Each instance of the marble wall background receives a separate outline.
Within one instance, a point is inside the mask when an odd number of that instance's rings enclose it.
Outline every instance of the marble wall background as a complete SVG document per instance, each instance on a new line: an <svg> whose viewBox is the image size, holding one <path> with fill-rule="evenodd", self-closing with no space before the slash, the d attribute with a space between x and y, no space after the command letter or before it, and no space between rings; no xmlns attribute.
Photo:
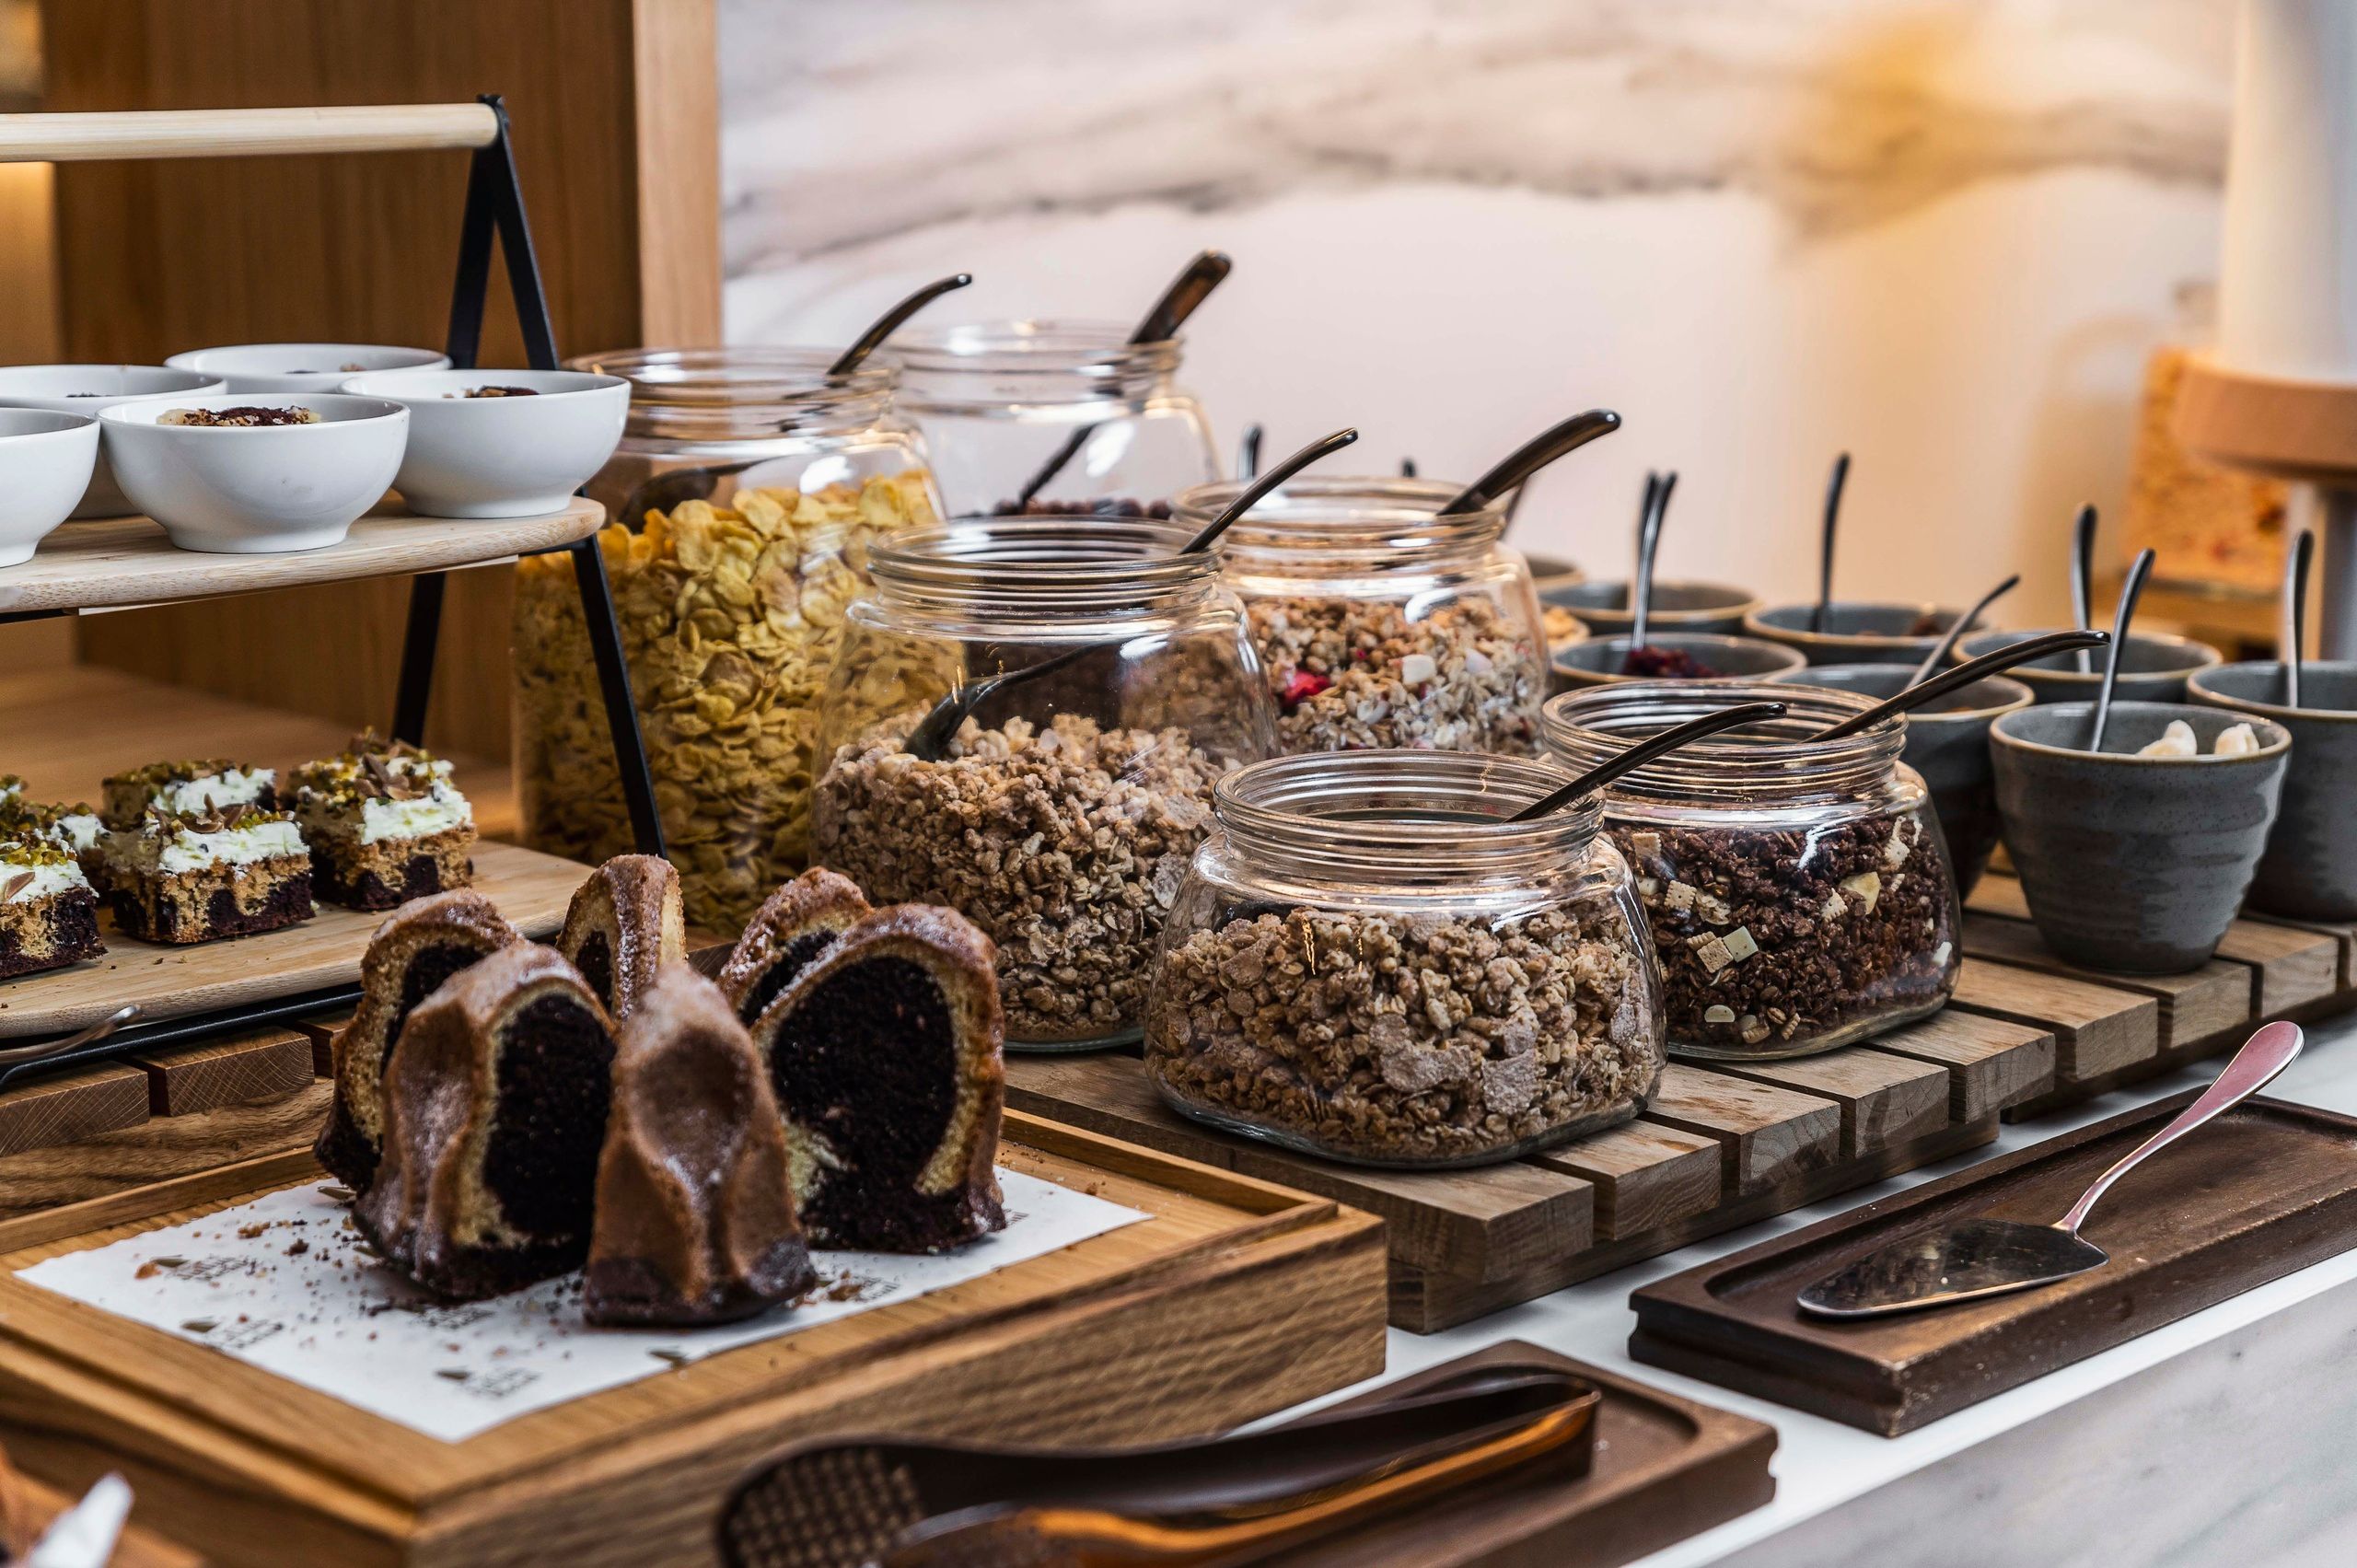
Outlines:
<svg viewBox="0 0 2357 1568"><path fill-rule="evenodd" d="M1816 510L1831 454L1854 451L1842 592L1963 600L2013 568L2033 574L2006 619L2061 613L2061 535L2077 502L2119 503L2142 361L2213 272L2230 75L2231 0L1061 0L724 1L722 28L728 336L737 341L841 342L905 288L954 269L978 275L941 319L1028 314L1132 319L1190 250L1213 244L1235 255L1237 273L1190 327L1188 374L1226 442L1257 419L1280 452L1342 422L1359 425L1368 468L1413 454L1428 474L1469 476L1528 432L1582 405L1614 406L1629 425L1536 485L1515 538L1619 575L1647 466L1681 470L1663 572L1735 579L1793 598L1812 582Z"/></svg>

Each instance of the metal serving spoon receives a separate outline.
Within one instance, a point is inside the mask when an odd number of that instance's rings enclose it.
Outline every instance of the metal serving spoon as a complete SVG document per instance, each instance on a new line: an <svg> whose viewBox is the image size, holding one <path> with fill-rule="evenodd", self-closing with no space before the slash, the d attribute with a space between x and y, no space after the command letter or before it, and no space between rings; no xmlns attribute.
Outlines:
<svg viewBox="0 0 2357 1568"><path fill-rule="evenodd" d="M1992 604L2020 584L2021 575L2014 574L1993 587L1952 623L1912 675L1912 681L1920 682L1929 679L1945 661L1956 644ZM2079 656L2084 661L2085 656L2083 652Z"/></svg>
<svg viewBox="0 0 2357 1568"><path fill-rule="evenodd" d="M2280 637L2284 677L2285 706L2297 710L2301 705L2301 666L2304 659L2307 587L2315 545L2314 530L2303 527L2287 552Z"/></svg>
<svg viewBox="0 0 2357 1568"><path fill-rule="evenodd" d="M1260 424L1255 423L1246 427L1239 440L1235 476L1239 480L1248 482L1257 475L1264 436L1264 428Z"/></svg>
<svg viewBox="0 0 2357 1568"><path fill-rule="evenodd" d="M1833 568L1838 520L1851 463L1851 455L1845 451L1838 455L1829 475L1823 514L1818 598L1811 617L1810 632L1822 634L1828 628L1832 593Z"/></svg>
<svg viewBox="0 0 2357 1568"><path fill-rule="evenodd" d="M2101 752L2122 658L2136 606L2155 560L2156 551L2149 548L2142 551L2131 564L2118 602L2103 680L2092 718L2090 738L2086 749L2093 752Z"/></svg>
<svg viewBox="0 0 2357 1568"><path fill-rule="evenodd" d="M1509 823L1525 822L1547 816L1631 772L1691 742L1747 724L1782 716L1787 711L1786 703L1760 700L1712 712L1654 735L1610 757L1505 819Z"/></svg>
<svg viewBox="0 0 2357 1568"><path fill-rule="evenodd" d="M1896 714L1907 713L1949 692L2011 668L2061 651L2099 646L2109 641L2108 634L2100 631L2067 630L2047 633L1991 651L1946 671L1918 681L1861 713L1822 731L1810 738L1822 740L1838 738L1862 732Z"/></svg>
<svg viewBox="0 0 2357 1568"><path fill-rule="evenodd" d="M2209 1088L2164 1127L2102 1174L2061 1219L2049 1225L1988 1218L1968 1219L1873 1251L1802 1291L1797 1299L1802 1311L1829 1318L1858 1318L1929 1307L2038 1287L2100 1267L2109 1260L2107 1252L2078 1234L2096 1202L2118 1179L2152 1155L2200 1128L2264 1087L2298 1056L2305 1040L2298 1026L2282 1021L2267 1024L2251 1036Z"/></svg>
<svg viewBox="0 0 2357 1568"><path fill-rule="evenodd" d="M2092 627L2092 608L2091 601L2093 558L2097 521L2096 508L2091 504L2083 505L2074 520L2069 566L2069 587L2075 627ZM2084 652L2076 656L2077 673L2092 674L2090 656Z"/></svg>
<svg viewBox="0 0 2357 1568"><path fill-rule="evenodd" d="M1437 515L1444 516L1473 511L1516 488L1543 469L1586 444L1620 427L1622 421L1613 411L1596 409L1567 418L1523 444L1438 509Z"/></svg>
<svg viewBox="0 0 2357 1568"><path fill-rule="evenodd" d="M1641 511L1635 575L1631 587L1631 652L1646 646L1657 547L1667 506L1678 477L1676 470L1659 474L1648 472L1646 493Z"/></svg>
<svg viewBox="0 0 2357 1568"><path fill-rule="evenodd" d="M137 1004L125 1004L108 1016L61 1040L0 1050L0 1068L64 1054L106 1040L140 1016L141 1010Z"/></svg>
<svg viewBox="0 0 2357 1568"><path fill-rule="evenodd" d="M940 761L963 721L994 691L1061 670L1091 653L1120 645L1127 638L1082 644L1039 662L960 685L941 698L905 739L903 750L922 761ZM1176 553L1201 553L1264 497L1306 467L1356 441L1358 432L1347 427L1298 450L1258 479Z"/></svg>

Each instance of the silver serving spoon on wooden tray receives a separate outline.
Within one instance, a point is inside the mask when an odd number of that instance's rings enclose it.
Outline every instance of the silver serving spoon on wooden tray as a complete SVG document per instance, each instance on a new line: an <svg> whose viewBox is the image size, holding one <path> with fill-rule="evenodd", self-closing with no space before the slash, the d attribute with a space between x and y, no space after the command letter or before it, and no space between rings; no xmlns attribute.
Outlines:
<svg viewBox="0 0 2357 1568"><path fill-rule="evenodd" d="M1803 1290L1796 1298L1802 1312L1825 1318L1853 1319L1922 1309L2042 1286L2104 1266L2109 1256L2078 1233L2095 1204L2116 1181L2149 1156L2197 1130L2263 1088L2298 1056L2305 1040L2294 1024L2278 1021L2263 1026L2245 1043L2209 1088L2168 1123L2103 1173L2061 1218L2049 1225L1988 1218L1969 1219L1879 1249Z"/></svg>

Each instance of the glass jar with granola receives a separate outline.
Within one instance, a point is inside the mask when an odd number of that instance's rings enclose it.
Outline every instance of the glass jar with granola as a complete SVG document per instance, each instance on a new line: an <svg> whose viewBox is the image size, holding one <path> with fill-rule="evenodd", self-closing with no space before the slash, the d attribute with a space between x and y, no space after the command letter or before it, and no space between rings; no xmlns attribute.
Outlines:
<svg viewBox="0 0 2357 1568"><path fill-rule="evenodd" d="M1535 756L1540 749L1539 711L1548 691L1547 652L1538 604L1526 563L1501 542L1506 518L1503 502L1456 516L1438 513L1461 487L1423 480L1300 476L1269 495L1227 531L1219 544L1227 580L1243 600L1276 706L1280 749L1287 752L1397 748ZM1224 482L1187 490L1174 504L1177 520L1200 528L1237 498L1244 486Z"/></svg>
<svg viewBox="0 0 2357 1568"><path fill-rule="evenodd" d="M921 428L935 457L948 506L956 514L1167 516L1167 498L1188 486L1216 478L1221 471L1203 412L1194 397L1174 384L1180 362L1180 343L1131 343L1126 330L1113 323L1017 320L900 331L891 341L905 367L900 409Z"/></svg>
<svg viewBox="0 0 2357 1568"><path fill-rule="evenodd" d="M871 552L874 594L853 605L825 703L811 859L853 877L874 902L916 901L956 907L994 940L1009 1049L1078 1050L1136 1039L1155 942L1191 853L1209 827L1212 787L1226 772L1266 756L1272 739L1268 697L1236 602L1209 554L1178 555L1189 534L1169 524L1141 520L1115 528L1075 517L971 518L897 539Z"/></svg>
<svg viewBox="0 0 2357 1568"><path fill-rule="evenodd" d="M1554 697L1544 710L1550 749L1568 767L1582 771L1648 735L1735 703L1770 699L1788 705L1785 716L1724 732L1629 772L1608 788L1604 828L1631 865L1665 981L1671 1051L1703 1058L1765 1059L1804 1056L1844 1045L1938 1010L1952 993L1960 966L1958 899L1949 856L1922 778L1901 761L1905 718L1887 719L1854 736L1829 740L1815 737L1874 705L1864 694L1775 684L1623 683Z"/></svg>
<svg viewBox="0 0 2357 1568"><path fill-rule="evenodd" d="M866 553L873 541L939 521L939 502L921 441L891 414L896 366L875 357L847 377L829 372L836 350L635 350L588 356L574 366L628 377L633 395L622 445L586 492L617 512L647 479L686 469L712 469L706 498L611 521L600 536L669 855L680 870L689 920L720 931L738 928L774 887L805 865L820 691L842 639L847 606L866 586ZM514 617L517 769L526 840L534 846L592 863L629 848L627 820L569 559L559 553L519 563Z"/></svg>
<svg viewBox="0 0 2357 1568"><path fill-rule="evenodd" d="M1624 1121L1643 1109L1666 1062L1661 988L1627 863L1598 833L1599 796L1526 824L1504 819L1565 781L1540 761L1454 753L1376 750L1284 757L1229 774L1213 794L1217 827L1198 851L1166 927L1147 1013L1144 1060L1164 1099L1186 1116L1330 1158L1379 1166L1438 1167L1498 1162Z"/></svg>

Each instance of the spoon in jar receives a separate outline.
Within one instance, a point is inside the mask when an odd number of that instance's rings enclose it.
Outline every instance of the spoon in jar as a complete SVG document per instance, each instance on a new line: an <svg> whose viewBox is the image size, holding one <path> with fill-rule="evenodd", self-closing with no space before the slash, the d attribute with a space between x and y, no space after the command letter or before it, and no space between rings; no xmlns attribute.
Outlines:
<svg viewBox="0 0 2357 1568"><path fill-rule="evenodd" d="M902 748L907 754L927 761L939 761L965 719L993 692L1063 669L1091 653L1120 646L1129 639L1121 638L1083 644L1032 664L959 685L939 700L908 737ZM1356 429L1344 428L1306 447L1277 464L1246 488L1228 506L1175 553L1182 555L1204 552L1229 527L1295 474L1357 440Z"/></svg>
<svg viewBox="0 0 2357 1568"><path fill-rule="evenodd" d="M1631 772L1698 739L1751 723L1780 717L1788 711L1785 703L1758 700L1717 710L1655 734L1618 753L1504 820L1510 823L1526 822L1551 814Z"/></svg>
<svg viewBox="0 0 2357 1568"><path fill-rule="evenodd" d="M1257 475L1264 436L1263 426L1256 423L1246 427L1239 441L1237 461L1236 477L1239 480L1248 482Z"/></svg>
<svg viewBox="0 0 2357 1568"><path fill-rule="evenodd" d="M1946 658L1957 641L1994 602L2017 587L2022 579L2020 574L2014 574L1993 587L1952 623L1913 674L1911 681L1920 682L1928 679Z"/></svg>
<svg viewBox="0 0 2357 1568"><path fill-rule="evenodd" d="M1644 501L1641 509L1638 547L1634 578L1631 587L1631 622L1630 649L1631 653L1646 646L1655 563L1660 532L1666 519L1666 508L1678 480L1676 470L1659 474L1649 472Z"/></svg>
<svg viewBox="0 0 2357 1568"><path fill-rule="evenodd" d="M1534 474L1583 446L1620 427L1621 418L1610 410L1596 409L1569 417L1523 444L1439 508L1436 517L1475 511L1520 486Z"/></svg>
<svg viewBox="0 0 2357 1568"><path fill-rule="evenodd" d="M2087 751L2101 752L2129 632L2137 603L2155 559L2156 552L2149 547L2141 552L2131 563L2118 603L2103 680L2093 713Z"/></svg>
<svg viewBox="0 0 2357 1568"><path fill-rule="evenodd" d="M1939 697L2014 667L2063 651L2101 646L2110 640L2108 633L2091 630L2063 630L2039 635L1995 650L1913 684L1861 713L1809 738L1817 740L1835 739L1860 733L1892 716L1913 710Z"/></svg>
<svg viewBox="0 0 2357 1568"><path fill-rule="evenodd" d="M829 368L830 376L847 376L858 368L900 327L935 299L949 292L968 286L973 280L970 273L961 273L936 281L915 291L878 318Z"/></svg>
<svg viewBox="0 0 2357 1568"><path fill-rule="evenodd" d="M1818 598L1811 616L1810 632L1821 634L1828 630L1832 592L1833 568L1838 520L1851 463L1851 455L1845 451L1838 455L1829 476L1823 514Z"/></svg>
<svg viewBox="0 0 2357 1568"><path fill-rule="evenodd" d="M2296 711L2301 705L2301 665L2304 658L2307 587L2315 543L2313 529L2302 528L2287 553L2280 636L2282 642L2285 695L2284 705Z"/></svg>
<svg viewBox="0 0 2357 1568"><path fill-rule="evenodd" d="M2083 505L2074 520L2069 566L2069 588L2073 605L2073 625L2082 628L2092 627L2091 592L2094 548L2097 519L2096 508L2091 504ZM2092 674L2091 656L2083 650L2074 658L2078 674Z"/></svg>
<svg viewBox="0 0 2357 1568"><path fill-rule="evenodd" d="M1164 292L1126 342L1132 346L1167 342L1176 336L1181 326L1232 271L1233 261L1223 252L1206 250L1196 256ZM1099 426L1094 423L1076 429L1017 493L1013 510L1020 514L1057 477Z"/></svg>

